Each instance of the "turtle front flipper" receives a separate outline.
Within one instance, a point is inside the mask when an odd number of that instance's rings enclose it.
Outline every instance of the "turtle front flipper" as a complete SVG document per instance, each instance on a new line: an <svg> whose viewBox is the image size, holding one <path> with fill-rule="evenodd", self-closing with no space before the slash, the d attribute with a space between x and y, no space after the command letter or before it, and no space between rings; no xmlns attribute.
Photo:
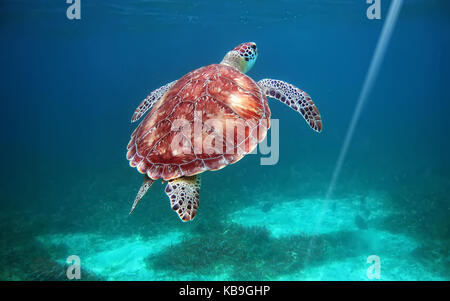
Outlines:
<svg viewBox="0 0 450 301"><path fill-rule="evenodd" d="M296 87L288 83L279 80L269 79L263 79L258 82L266 96L274 98L279 100L298 112L302 115L311 128L317 132L321 132L322 128L322 120L318 110L311 98L307 93Z"/></svg>
<svg viewBox="0 0 450 301"><path fill-rule="evenodd" d="M129 214L131 214L135 208L137 204L142 198L146 193L153 183L154 181L146 175L144 181L139 190L134 201L131 209Z"/></svg>
<svg viewBox="0 0 450 301"><path fill-rule="evenodd" d="M147 111L151 109L154 104L177 82L173 81L151 92L140 104L136 109L132 117L131 121L132 123L140 119Z"/></svg>
<svg viewBox="0 0 450 301"><path fill-rule="evenodd" d="M184 222L192 220L195 216L199 205L199 199L200 181L197 176L190 176L188 177L183 177L171 180L167 184L165 191L168 196L170 200L171 208L176 211L182 221Z"/></svg>

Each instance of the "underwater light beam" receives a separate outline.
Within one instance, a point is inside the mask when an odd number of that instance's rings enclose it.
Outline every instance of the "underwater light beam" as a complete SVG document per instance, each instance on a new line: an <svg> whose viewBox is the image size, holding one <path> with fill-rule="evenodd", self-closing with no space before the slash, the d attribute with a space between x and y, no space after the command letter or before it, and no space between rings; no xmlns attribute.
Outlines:
<svg viewBox="0 0 450 301"><path fill-rule="evenodd" d="M331 196L337 181L350 144L363 107L367 100L375 81L385 54L385 53L399 14L403 0L392 0L386 21L384 25L373 57L362 89L354 112L343 144L338 158L326 196L328 200Z"/></svg>
<svg viewBox="0 0 450 301"><path fill-rule="evenodd" d="M367 74L359 97L343 144L341 148L337 162L334 169L329 187L326 194L324 205L314 228L314 233L317 233L317 230L320 226L328 201L332 194L338 179L350 144L357 124L363 108L371 91L377 76L395 25L396 24L403 0L392 0L386 21L383 26L381 34L379 39ZM306 262L307 260L308 262L313 240L311 240L307 254Z"/></svg>

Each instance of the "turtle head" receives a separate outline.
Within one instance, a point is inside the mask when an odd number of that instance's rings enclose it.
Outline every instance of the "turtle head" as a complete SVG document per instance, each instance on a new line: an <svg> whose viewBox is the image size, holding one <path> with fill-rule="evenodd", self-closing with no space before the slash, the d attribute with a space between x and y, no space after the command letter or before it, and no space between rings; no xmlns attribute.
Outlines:
<svg viewBox="0 0 450 301"><path fill-rule="evenodd" d="M224 58L221 63L222 64L230 66L235 68L239 70L240 72L245 73L250 70L253 66L258 56L256 43L252 42L246 42L248 43L243 43L237 46L226 54Z"/></svg>

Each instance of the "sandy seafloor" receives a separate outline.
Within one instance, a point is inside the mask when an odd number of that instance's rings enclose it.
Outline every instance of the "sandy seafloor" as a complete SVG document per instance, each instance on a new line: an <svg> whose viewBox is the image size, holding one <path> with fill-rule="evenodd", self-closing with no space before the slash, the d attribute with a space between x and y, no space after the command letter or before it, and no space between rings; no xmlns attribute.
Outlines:
<svg viewBox="0 0 450 301"><path fill-rule="evenodd" d="M324 202L319 199L288 200L265 210L263 205L246 207L233 213L229 222L231 227L238 225L246 228L264 225L273 240L296 235L308 236L313 235L330 235L341 232L346 232L347 240L340 245L333 246L328 252L340 252L344 254L350 249L348 256L343 256L342 260L335 260L303 269L299 271L271 278L271 280L356 280L368 280L367 270L370 265L366 262L367 254L380 256L382 269L381 280L447 280L445 276L437 275L424 264L417 260L412 251L417 250L422 243L404 234L390 232L383 229L359 229L355 223L355 216L361 214L360 203L351 199L359 199L356 197L348 199L331 200ZM148 268L146 262L147 257L156 256L172 245L180 244L192 234L184 231L171 231L148 238L138 235L125 236L111 239L100 234L86 233L57 234L38 236L36 239L45 246L65 245L71 254L79 254L83 260L83 268L90 272L107 276L106 280L121 280L125 279L142 280L172 280L171 276ZM219 274L208 276L199 275L194 272L183 274L180 280L234 280L229 266L219 264L215 269ZM370 214L369 221L383 219L384 217L381 201L375 198L370 198ZM292 257L293 262L299 255L294 250L284 256ZM63 265L66 258L59 258L55 256L54 260ZM335 209L328 202L336 202ZM449 260L438 256L435 260ZM221 235L227 235L225 230ZM261 265L262 271L265 265Z"/></svg>

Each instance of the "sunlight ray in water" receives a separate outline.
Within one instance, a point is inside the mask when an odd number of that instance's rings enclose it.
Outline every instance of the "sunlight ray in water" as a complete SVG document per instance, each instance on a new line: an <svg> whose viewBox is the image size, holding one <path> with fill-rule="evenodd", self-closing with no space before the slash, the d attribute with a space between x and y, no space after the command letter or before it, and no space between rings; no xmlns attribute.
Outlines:
<svg viewBox="0 0 450 301"><path fill-rule="evenodd" d="M399 13L400 12L403 0L393 0L388 14L387 19L384 25L373 57L362 89L359 97L347 132L335 167L333 173L331 181L325 197L327 200L331 197L335 186L342 168L343 162L345 161L346 155L363 108L367 100L374 85L376 79L392 34L396 24Z"/></svg>
<svg viewBox="0 0 450 301"><path fill-rule="evenodd" d="M325 200L329 200L332 195L334 189L339 177L342 167L344 161L356 127L365 103L370 94L372 88L376 79L381 65L393 31L395 27L402 4L402 0L393 0L390 7L386 21L383 26L381 34L379 39L362 89L355 108L352 118L339 154L325 198ZM323 206L321 213L321 217L316 221L315 228L315 233L321 227L322 217L324 215L328 202L322 200Z"/></svg>

